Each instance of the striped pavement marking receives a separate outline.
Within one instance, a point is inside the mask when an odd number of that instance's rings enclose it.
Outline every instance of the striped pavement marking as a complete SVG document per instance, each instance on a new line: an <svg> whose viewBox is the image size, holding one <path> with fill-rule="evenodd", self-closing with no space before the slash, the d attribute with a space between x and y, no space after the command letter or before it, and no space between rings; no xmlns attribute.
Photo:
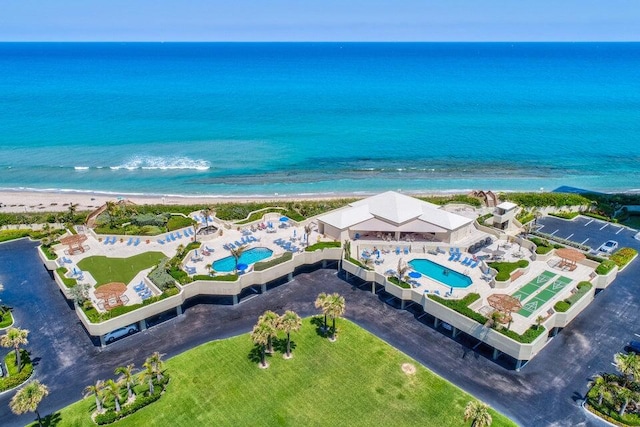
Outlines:
<svg viewBox="0 0 640 427"><path fill-rule="evenodd" d="M590 220L584 225L585 227L592 223L594 220L595 219L592 219Z"/></svg>
<svg viewBox="0 0 640 427"><path fill-rule="evenodd" d="M608 226L610 224L606 223L599 229L602 230Z"/></svg>

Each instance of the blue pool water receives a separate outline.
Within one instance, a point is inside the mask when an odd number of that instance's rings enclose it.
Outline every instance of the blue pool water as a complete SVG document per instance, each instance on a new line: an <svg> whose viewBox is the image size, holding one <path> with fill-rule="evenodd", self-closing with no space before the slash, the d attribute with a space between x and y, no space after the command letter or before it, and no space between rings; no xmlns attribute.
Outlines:
<svg viewBox="0 0 640 427"><path fill-rule="evenodd" d="M410 267L424 275L454 288L467 288L472 282L471 278L441 265L426 259L414 259L408 263Z"/></svg>
<svg viewBox="0 0 640 427"><path fill-rule="evenodd" d="M265 259L271 257L273 251L267 248L261 247L256 248L252 248L242 253L238 262L239 264L243 263L249 265ZM229 256L218 260L213 263L213 270L220 272L229 272L235 270L235 260L233 256Z"/></svg>

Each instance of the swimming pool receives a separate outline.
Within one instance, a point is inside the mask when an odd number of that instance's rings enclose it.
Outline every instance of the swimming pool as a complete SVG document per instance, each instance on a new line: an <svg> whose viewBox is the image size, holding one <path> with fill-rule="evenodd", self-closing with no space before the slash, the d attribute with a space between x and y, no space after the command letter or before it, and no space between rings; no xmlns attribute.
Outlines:
<svg viewBox="0 0 640 427"><path fill-rule="evenodd" d="M414 259L408 263L410 267L428 277L454 288L465 288L472 284L471 278L427 259Z"/></svg>
<svg viewBox="0 0 640 427"><path fill-rule="evenodd" d="M243 264L250 265L270 257L273 255L273 251L264 247L255 247L257 248L252 248L242 253L238 261L238 264ZM212 269L219 272L229 272L235 270L235 260L233 256L229 256L213 262Z"/></svg>

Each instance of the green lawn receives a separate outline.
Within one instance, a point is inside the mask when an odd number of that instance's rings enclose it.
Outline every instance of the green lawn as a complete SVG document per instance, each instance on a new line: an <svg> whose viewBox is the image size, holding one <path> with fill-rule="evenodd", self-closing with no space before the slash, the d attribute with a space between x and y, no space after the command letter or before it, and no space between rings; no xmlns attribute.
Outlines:
<svg viewBox="0 0 640 427"><path fill-rule="evenodd" d="M279 352L268 359L270 367L264 371L249 357L253 346L247 334L202 345L168 360L166 365L171 378L166 394L157 402L118 422L118 426L232 425L294 425L360 426L385 425L462 426L464 407L472 397L434 374L388 344L348 321L338 320L338 341L333 343L317 335L312 319L305 319L302 330L293 336L295 344L293 360L284 360ZM52 418L59 420L58 427L92 425L88 417L94 406L94 398L87 398L62 410ZM492 411L493 427L516 425L505 417ZM417 368L416 374L408 375L402 371L402 363L410 363Z"/></svg>
<svg viewBox="0 0 640 427"><path fill-rule="evenodd" d="M166 256L160 252L147 252L127 258L110 258L103 256L94 256L83 259L77 264L81 270L89 272L94 277L97 282L97 286L112 282L121 282L128 284L133 278L137 274L141 271L153 267Z"/></svg>

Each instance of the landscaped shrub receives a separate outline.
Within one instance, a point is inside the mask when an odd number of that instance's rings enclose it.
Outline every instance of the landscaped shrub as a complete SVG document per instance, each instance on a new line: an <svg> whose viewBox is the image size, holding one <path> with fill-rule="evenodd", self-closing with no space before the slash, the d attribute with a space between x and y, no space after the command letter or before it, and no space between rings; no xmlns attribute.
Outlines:
<svg viewBox="0 0 640 427"><path fill-rule="evenodd" d="M57 242L57 241L47 245L43 244L40 247L42 251L45 255L48 260L55 260L58 258L57 254L53 251L51 247L59 242Z"/></svg>
<svg viewBox="0 0 640 427"><path fill-rule="evenodd" d="M503 328L497 329L498 332L521 343L531 343L537 338L544 332L545 332L545 328L541 326L540 327L533 325L528 329L521 335L511 330Z"/></svg>
<svg viewBox="0 0 640 427"><path fill-rule="evenodd" d="M431 203L438 205L443 205L451 203L456 203L467 204L476 207L481 207L481 201L477 198L473 197L463 194L458 194L454 195L432 196L416 197L419 199Z"/></svg>
<svg viewBox="0 0 640 427"><path fill-rule="evenodd" d="M581 281L577 286L577 291L566 299L565 301L571 305L575 304L579 300L585 295L589 292L593 285L587 281Z"/></svg>
<svg viewBox="0 0 640 427"><path fill-rule="evenodd" d="M530 231L531 235L542 237L546 239L558 242L565 246L569 246L578 249L582 251L589 251L590 247L580 244L564 239L558 237L550 234L544 233L537 231Z"/></svg>
<svg viewBox="0 0 640 427"><path fill-rule="evenodd" d="M562 248L562 246L558 244L553 244L547 240L536 237L532 237L528 239L536 245L536 253L542 255L546 254L555 248Z"/></svg>
<svg viewBox="0 0 640 427"><path fill-rule="evenodd" d="M485 225L485 221L490 218L494 216L493 215L492 213L487 213L487 214L480 216L476 219L477 223L484 226Z"/></svg>
<svg viewBox="0 0 640 427"><path fill-rule="evenodd" d="M570 304L566 301L557 301L554 306L554 310L557 312L565 312L570 308Z"/></svg>
<svg viewBox="0 0 640 427"><path fill-rule="evenodd" d="M535 207L539 208L551 206L555 207L572 206L590 205L591 201L582 195L570 193L553 193L549 192L539 193L521 193L516 192L512 193L500 193L499 196L500 200L510 201L524 207L532 208Z"/></svg>
<svg viewBox="0 0 640 427"><path fill-rule="evenodd" d="M166 224L167 220L166 215L160 214L158 215L150 213L145 213L143 214L135 215L131 220L133 224L140 226L151 226L162 227Z"/></svg>
<svg viewBox="0 0 640 427"><path fill-rule="evenodd" d="M584 212L583 215L597 219L603 220L609 222L617 223L618 221L617 219L613 219L607 216L596 213L590 212Z"/></svg>
<svg viewBox="0 0 640 427"><path fill-rule="evenodd" d="M620 417L616 407L617 403L610 401L608 396L604 399L602 405L598 405L599 394L592 388L588 392L587 397L588 409L602 418L613 424L633 426L640 426L640 415L628 412L627 412L621 417Z"/></svg>
<svg viewBox="0 0 640 427"><path fill-rule="evenodd" d="M161 260L157 267L149 273L148 277L159 289L164 290L174 285L175 281L173 277L167 272L167 265L169 261L169 258L164 258L166 259Z"/></svg>
<svg viewBox="0 0 640 427"><path fill-rule="evenodd" d="M470 293L461 299L455 300L446 299L432 294L427 295L429 298L459 313L476 321L481 324L485 324L488 319L484 316L467 307L473 302L480 298L480 295L476 293Z"/></svg>
<svg viewBox="0 0 640 427"><path fill-rule="evenodd" d="M0 305L0 328L6 328L12 325L13 323L13 317L11 313L11 308L5 305Z"/></svg>
<svg viewBox="0 0 640 427"><path fill-rule="evenodd" d="M400 287L404 289L410 289L411 287L411 285L403 280L401 282L397 277L391 276L389 278L388 276L388 281L394 284L395 285Z"/></svg>
<svg viewBox="0 0 640 427"><path fill-rule="evenodd" d="M566 219L570 220L575 218L580 215L580 212L558 212L554 213L551 213L548 215L564 219Z"/></svg>
<svg viewBox="0 0 640 427"><path fill-rule="evenodd" d="M254 271L262 271L277 265L283 263L292 259L293 253L288 251L278 257L265 261L255 263L253 267Z"/></svg>
<svg viewBox="0 0 640 427"><path fill-rule="evenodd" d="M14 388L25 382L33 374L33 366L29 354L25 349L21 349L21 357L22 369L18 374L14 351L9 352L5 357L4 361L9 375L8 376L0 377L0 392Z"/></svg>
<svg viewBox="0 0 640 427"><path fill-rule="evenodd" d="M172 231L191 226L195 224L194 220L188 217L185 217L176 215L170 217L167 223L167 230Z"/></svg>
<svg viewBox="0 0 640 427"><path fill-rule="evenodd" d="M341 247L341 243L339 242L318 242L318 243L311 245L306 248L305 247L305 251L310 252L327 248L332 248Z"/></svg>
<svg viewBox="0 0 640 427"><path fill-rule="evenodd" d="M355 259L351 257L349 257L345 259L357 266L366 270L372 270L372 268Z"/></svg>
<svg viewBox="0 0 640 427"><path fill-rule="evenodd" d="M598 275L605 275L609 273L616 265L616 263L610 260L605 260L600 263L600 264L595 270Z"/></svg>
<svg viewBox="0 0 640 427"><path fill-rule="evenodd" d="M181 284L187 284L191 282L192 278L183 270L179 268L173 267L171 267L168 272L171 276Z"/></svg>
<svg viewBox="0 0 640 427"><path fill-rule="evenodd" d="M637 255L637 251L632 248L625 247L620 249L615 252L610 256L610 260L613 261L621 270L625 266Z"/></svg>
<svg viewBox="0 0 640 427"><path fill-rule="evenodd" d="M157 296L151 297L145 300L141 304L137 304L124 306L119 306L105 313L100 313L92 306L86 307L80 306L91 323L99 323L119 316L126 313L136 310L141 307L145 306L175 295L179 293L179 289L172 287L166 290L161 294Z"/></svg>
<svg viewBox="0 0 640 427"><path fill-rule="evenodd" d="M490 267L493 268L498 272L494 280L501 281L505 281L509 280L512 272L519 268L526 268L530 263L526 260L520 260L516 262L493 262L486 264Z"/></svg>
<svg viewBox="0 0 640 427"><path fill-rule="evenodd" d="M121 406L121 411L117 414L114 409L109 409L103 413L96 415L95 422L99 425L103 425L110 424L120 419L132 414L158 400L163 394L168 380L168 376L165 376L159 385L154 381L157 385L152 395L137 395L135 401L128 405Z"/></svg>

